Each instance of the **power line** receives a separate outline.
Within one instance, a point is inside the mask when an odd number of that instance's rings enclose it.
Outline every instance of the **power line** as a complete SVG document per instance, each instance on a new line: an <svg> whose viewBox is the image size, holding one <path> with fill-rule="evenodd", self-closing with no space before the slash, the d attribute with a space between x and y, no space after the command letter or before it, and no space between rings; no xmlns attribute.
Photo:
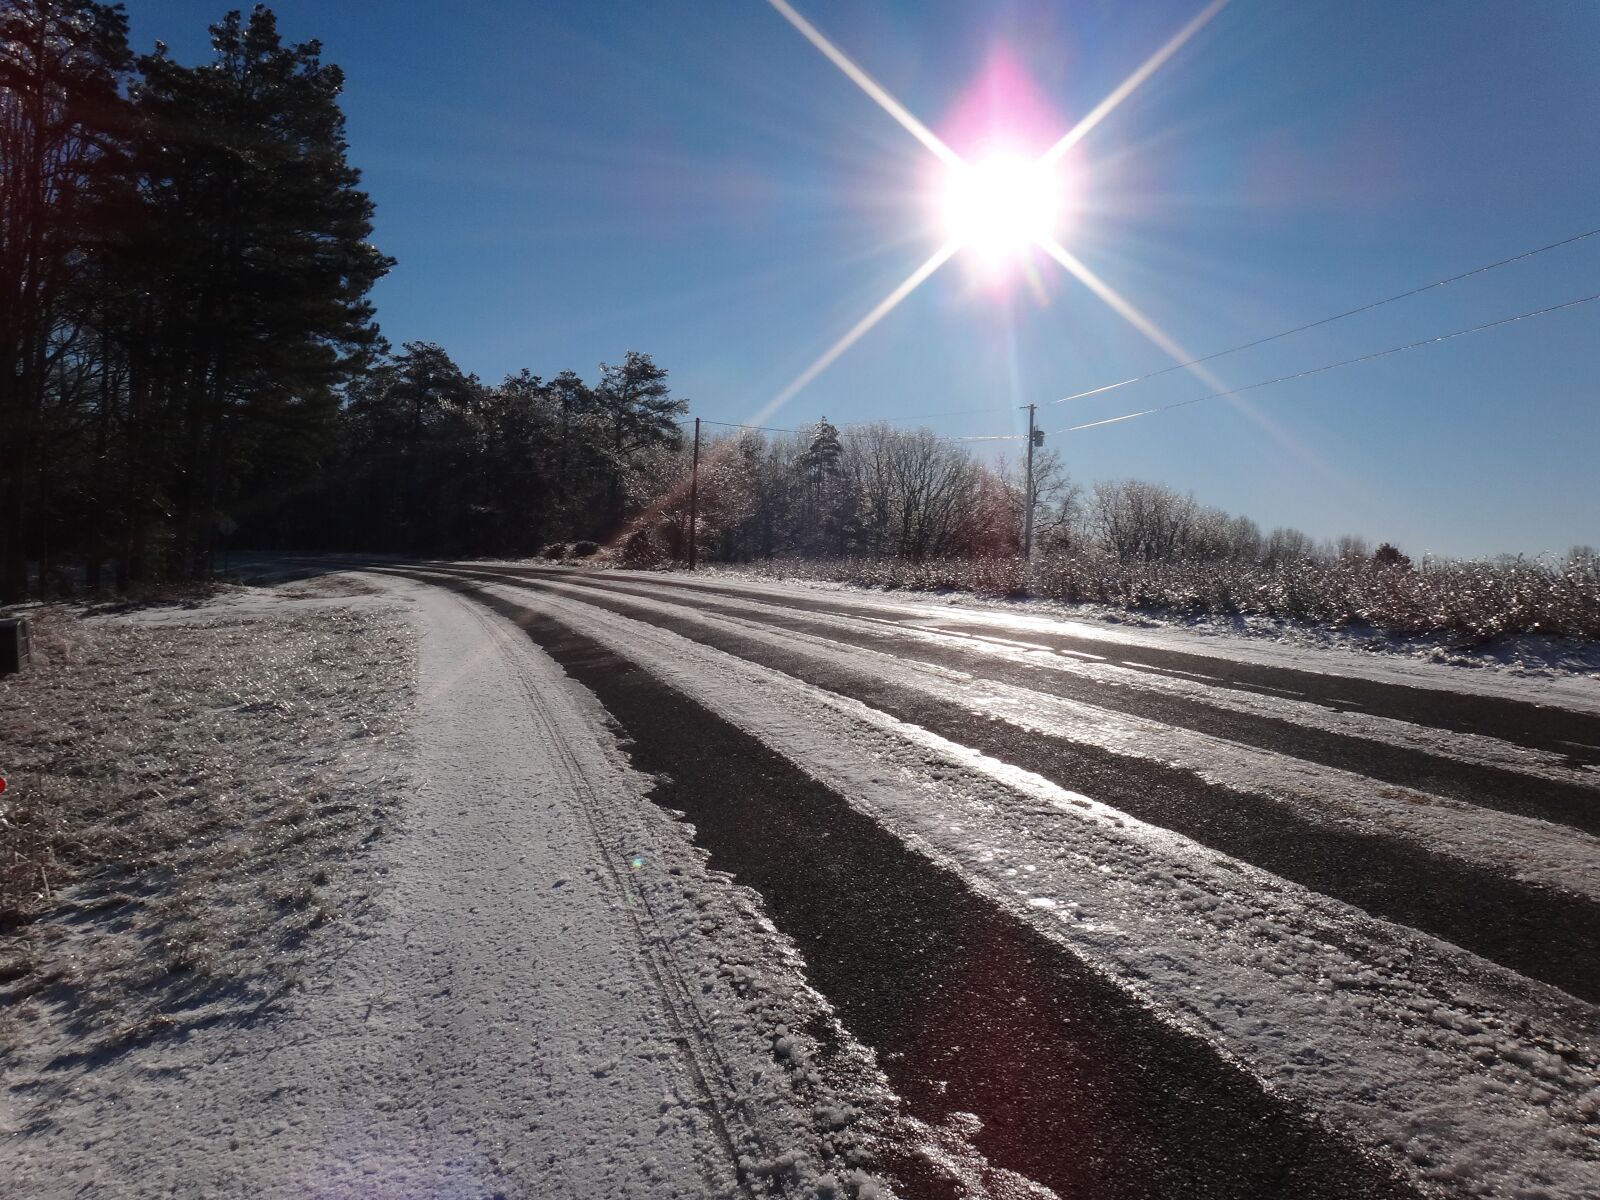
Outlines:
<svg viewBox="0 0 1600 1200"><path fill-rule="evenodd" d="M779 428L718 421L702 418L702 423L721 427L769 432L790 433L798 433L803 431L797 429Z"/></svg>
<svg viewBox="0 0 1600 1200"><path fill-rule="evenodd" d="M1169 404L1054 430L1052 434L1075 432L1193 405L1207 400L1226 397L1386 357L1545 315L1600 300L1600 292L1587 296L1404 344L1238 387L1210 393ZM963 443L1025 440L1026 434L1002 435L936 436L938 441ZM792 434L806 432L816 426L803 429L768 427L702 419L702 423L728 428ZM892 421L881 420L869 422L851 422L839 428L858 428L874 424L897 424ZM964 413L928 414L929 415L964 415ZM988 412L984 409L963 412ZM900 418L901 422L917 418Z"/></svg>
<svg viewBox="0 0 1600 1200"><path fill-rule="evenodd" d="M1173 365L1136 377L1073 394L1052 402L1061 403L1105 393L1160 377L1179 370L1208 362L1334 322L1514 263L1599 235L1600 227L1464 272L1442 279L1305 324L1201 357Z"/></svg>
<svg viewBox="0 0 1600 1200"><path fill-rule="evenodd" d="M1174 403L1063 428L1053 433L1075 432L1180 408L1211 399L1234 395L1279 383L1294 380L1428 346L1459 337L1499 327L1600 300L1600 292L1591 295L1455 331L1240 387L1214 392Z"/></svg>
<svg viewBox="0 0 1600 1200"><path fill-rule="evenodd" d="M876 424L900 426L913 421L943 416L964 415L975 413L992 413L993 409L976 409L941 413L913 415L892 419L879 419L868 421L849 422L835 427L844 430L869 427ZM719 421L701 418L702 424L734 429L795 434L814 431L816 424L798 429L771 427ZM937 436L939 441L1011 440L1008 438ZM693 424L694 417L675 422L681 425Z"/></svg>

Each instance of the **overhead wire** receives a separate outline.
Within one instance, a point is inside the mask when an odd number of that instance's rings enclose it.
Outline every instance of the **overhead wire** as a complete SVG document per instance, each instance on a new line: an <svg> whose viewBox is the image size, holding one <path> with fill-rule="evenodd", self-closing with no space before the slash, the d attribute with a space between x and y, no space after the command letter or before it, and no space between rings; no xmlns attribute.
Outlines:
<svg viewBox="0 0 1600 1200"><path fill-rule="evenodd" d="M729 428L768 432L787 433L797 433L802 431L798 429L780 428L736 423L700 418L702 424Z"/></svg>
<svg viewBox="0 0 1600 1200"><path fill-rule="evenodd" d="M1234 388L1214 392L1169 404L1067 427L1050 432L1057 434L1079 431L1116 423L1192 405L1207 400L1235 395L1268 386L1298 379L1436 344L1459 337L1500 327L1600 300L1600 292L1590 295L1428 338Z"/></svg>
<svg viewBox="0 0 1600 1200"><path fill-rule="evenodd" d="M1314 321L1264 337L1115 383L1075 393L1050 402L1057 404L1106 393L1163 376L1179 370L1205 363L1351 317L1441 287L1600 235L1599 227L1463 272Z"/></svg>
<svg viewBox="0 0 1600 1200"><path fill-rule="evenodd" d="M970 409L939 413L911 415L890 420L880 419L865 421L848 422L835 427L842 429L860 428L876 424L903 425L913 421L943 416L964 415L976 413L991 413L993 409ZM712 425L724 428L793 434L810 432L816 425L800 428L781 428L713 420L708 418L699 418L701 425ZM993 440L981 437L938 436L937 440L949 441ZM675 423L681 425L694 424L695 418L681 418Z"/></svg>
<svg viewBox="0 0 1600 1200"><path fill-rule="evenodd" d="M1367 362L1583 305L1600 299L1597 293L1484 323L1230 389L1216 391L1172 403L1048 431L1047 436L1086 430L1173 410ZM1134 379L1066 397L1053 403L1099 394L1258 345L1355 314L1590 237L1600 235L1599 228L1379 301L1225 351L1169 367ZM897 424L930 417L987 413L990 409L969 409L888 420L852 422L841 427L846 429L878 423ZM803 433L806 429L784 428L702 419L700 423L727 428L791 434ZM938 436L937 440L947 442L1025 441L1027 434L998 435ZM683 418L678 424L691 424L695 418Z"/></svg>

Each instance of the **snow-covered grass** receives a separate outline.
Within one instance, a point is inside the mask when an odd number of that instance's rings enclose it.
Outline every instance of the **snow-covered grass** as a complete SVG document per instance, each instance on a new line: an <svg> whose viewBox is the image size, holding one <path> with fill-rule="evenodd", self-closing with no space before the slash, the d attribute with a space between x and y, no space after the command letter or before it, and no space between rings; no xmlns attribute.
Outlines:
<svg viewBox="0 0 1600 1200"><path fill-rule="evenodd" d="M31 670L0 682L0 725L5 731L0 869L0 1056L19 1044L59 1040L76 1057L106 1054L154 1035L254 1010L292 981L302 941L351 903L341 892L343 865L362 842L382 831L393 788L367 764L371 750L394 736L414 679L404 622L380 609L310 606L301 614L271 618L243 606L195 609L190 605L90 616L58 605L33 609L37 654Z"/></svg>
<svg viewBox="0 0 1600 1200"><path fill-rule="evenodd" d="M759 897L710 865L690 826L651 799L659 780L633 769L606 712L510 622L444 591L383 576L319 575L262 560L250 573L277 586L225 588L198 610L167 606L84 622L55 611L43 617L48 661L37 673L0 682L0 730L19 729L30 760L14 777L37 825L57 814L88 838L70 885L61 869L50 896L33 897L25 936L36 952L0 988L13 1053L0 1056L0 1177L39 1200L111 1191L131 1199L324 1195L603 1196L780 1195L819 1200L864 1200L886 1194L868 1173L878 1145L896 1130L887 1081L805 980L802 958L762 913ZM196 928L205 960L168 972L166 946ZM104 848L126 811L139 844Z"/></svg>
<svg viewBox="0 0 1600 1200"><path fill-rule="evenodd" d="M1368 561L1309 559L1288 563L1123 562L1097 555L1059 555L1042 558L1026 574L1019 559L871 560L777 560L710 569L749 578L832 582L881 589L961 593L990 598L1033 598L1136 614L1157 620L1226 625L1230 632L1307 639L1331 631L1362 642L1367 649L1424 650L1439 659L1465 661L1477 653L1514 644L1524 656L1567 669L1600 670L1600 573L1582 566L1534 560L1507 562L1426 562L1418 567L1376 565Z"/></svg>

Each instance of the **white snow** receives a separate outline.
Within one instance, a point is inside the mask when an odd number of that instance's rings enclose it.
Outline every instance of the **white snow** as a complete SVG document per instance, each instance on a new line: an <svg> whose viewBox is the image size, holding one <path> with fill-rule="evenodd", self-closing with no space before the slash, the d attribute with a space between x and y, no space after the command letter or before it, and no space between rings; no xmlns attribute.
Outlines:
<svg viewBox="0 0 1600 1200"><path fill-rule="evenodd" d="M709 597L699 612L671 602L630 594L630 604L714 628L732 629L753 641L850 669L869 669L876 678L964 706L972 714L1124 755L1157 761L1192 771L1210 782L1271 796L1313 821L1342 824L1401 837L1435 852L1500 867L1517 878L1600 899L1600 839L1569 827L1382 783L1354 773L1103 708L888 654L725 614ZM1359 714L1337 714L1310 704L1288 711L1280 702L1233 693L1261 703L1269 715L1326 717L1337 731L1363 734L1473 761L1522 765L1535 775L1543 765L1539 753L1486 738L1434 730ZM593 593L576 586L546 582L540 586L577 600ZM1073 662L1065 669L1103 674L1108 667ZM1155 678L1143 672L1123 671L1137 682ZM1206 700L1229 689L1203 689ZM1185 690L1202 686L1179 681Z"/></svg>
<svg viewBox="0 0 1600 1200"><path fill-rule="evenodd" d="M326 577L301 589L299 605L406 603L418 630L424 688L415 725L414 795L406 826L375 843L365 869L372 902L285 1010L244 1028L205 1028L181 1042L156 1042L99 1066L46 1067L60 1046L35 1046L7 1081L60 1087L52 1127L24 1131L0 1101L0 1170L17 1194L51 1199L99 1190L122 1196L474 1195L736 1195L736 1169L797 1195L887 1195L823 1142L869 1141L893 1103L870 1055L834 1025L858 1083L840 1092L813 1068L808 1028L833 1019L791 944L763 916L759 898L708 867L688 828L648 800L652 781L629 766L599 705L503 618L441 589L369 573ZM1438 1194L1581 1200L1600 1192L1600 1011L1428 935L1375 918L924 728L592 603L594 593L560 582L488 590L567 621L757 738L917 850L1284 1094L1307 1104ZM651 595L647 578L616 574L641 606L875 676L1038 734L1176 765L1212 782L1269 795L1310 819L1377 830L1541 884L1600 897L1600 840L1574 830L1414 791L1089 704L763 624L734 611L749 602L778 607L816 587L713 580L750 599L720 598L701 582ZM850 604L919 622L807 613L825 628L865 621L911 648L925 640L1071 672L1108 687L1144 689L1550 779L1594 783L1553 756L1501 742L1225 687L1202 671L1139 671L1119 662L1118 646L1146 645L1227 659L1600 710L1593 680L1465 671L1431 663L1167 629L1131 630L994 606L940 604L850 591ZM939 1128L911 1130L977 1196L995 1175L974 1148L975 1122L958 1115ZM244 587L206 606L104 618L173 622L280 611L287 593ZM1056 651L1036 637L1065 631L1095 647ZM994 1194L1048 1195L1015 1177Z"/></svg>
<svg viewBox="0 0 1600 1200"><path fill-rule="evenodd" d="M1584 1200L1596 1194L1600 1159L1594 1124L1600 1093L1595 1009L1443 942L1377 919L861 704L570 597L495 585L490 590L557 615L746 730L984 894L1021 915L1164 1015L1199 1033L1281 1092L1304 1101L1426 1182L1449 1185L1453 1194Z"/></svg>
<svg viewBox="0 0 1600 1200"><path fill-rule="evenodd" d="M1160 692L1251 715L1288 720L1314 728L1553 780L1600 786L1595 767L1573 767L1564 755L1529 748L1487 736L1459 732L1379 715L1334 708L1304 699L1304 694L1271 687L1266 689L1289 699L1276 699L1223 684L1218 677L1164 667L1107 661L1104 657L929 625L915 625L871 617L806 613L807 621L848 629L852 624L869 623L880 637L963 648L1011 662L1058 671L1112 687ZM689 601L694 607L735 612L752 609L793 616L795 611L773 601L734 601L706 594ZM666 603L675 598L642 584L620 589Z"/></svg>
<svg viewBox="0 0 1600 1200"><path fill-rule="evenodd" d="M1372 635L1267 621L1246 623L1249 633L1232 621L1169 623L1109 609L1044 601L1002 601L961 594L894 593L839 584L796 580L747 580L730 571L720 570L700 576L673 573L671 584L696 589L731 588L753 599L831 596L850 606L987 629L1018 639L1036 632L1067 635L1105 644L1107 656L1114 656L1117 644L1143 646L1236 662L1360 678L1377 682L1554 704L1600 714L1600 671L1548 669L1530 653L1525 661L1510 650L1498 657L1443 654L1433 645L1416 647L1413 654L1370 649ZM605 572L605 579L649 579L648 575L618 570ZM533 560L522 565L550 566Z"/></svg>
<svg viewBox="0 0 1600 1200"><path fill-rule="evenodd" d="M284 1011L246 1026L205 1028L179 1042L152 1042L102 1064L48 1065L67 1046L33 1045L8 1074L8 1086L58 1089L49 1126L23 1130L0 1108L6 1194L46 1199L95 1193L129 1197L302 1197L307 1195L666 1196L739 1194L738 1165L804 1196L884 1194L875 1182L825 1148L861 1139L856 1114L883 1106L886 1089L866 1053L843 1039L862 1093L837 1094L812 1067L807 1021L833 1021L825 1003L805 985L794 949L761 917L753 896L706 867L691 832L647 799L652 781L629 768L594 698L567 678L510 623L440 589L385 581L386 603L404 594L419 631L422 696L414 730L413 786L406 824L375 843L363 870L374 901L340 936ZM286 603L266 592L237 593L220 608L235 615Z"/></svg>

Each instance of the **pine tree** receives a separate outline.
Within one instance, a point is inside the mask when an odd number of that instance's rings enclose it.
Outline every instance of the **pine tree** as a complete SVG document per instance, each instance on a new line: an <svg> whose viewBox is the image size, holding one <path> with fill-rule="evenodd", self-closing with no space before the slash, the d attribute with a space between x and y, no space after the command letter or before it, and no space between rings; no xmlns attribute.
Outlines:
<svg viewBox="0 0 1600 1200"><path fill-rule="evenodd" d="M624 516L625 484L624 475L629 457L655 445L677 445L683 437L675 419L688 411L688 401L671 398L666 369L659 367L649 355L630 349L620 365L601 364L602 378L594 393L597 409L605 423L610 457L610 515L613 529L620 527Z"/></svg>
<svg viewBox="0 0 1600 1200"><path fill-rule="evenodd" d="M814 428L808 445L796 463L815 487L821 487L829 476L837 476L843 451L838 429L823 416Z"/></svg>
<svg viewBox="0 0 1600 1200"><path fill-rule="evenodd" d="M160 48L139 60L135 159L149 207L140 250L155 302L150 389L167 419L176 523L172 567L185 577L207 568L213 519L235 489L241 466L260 453L310 448L331 425L337 406L337 388L381 346L367 294L392 263L369 243L373 208L346 156L339 68L321 62L318 42L282 46L272 13L259 4L245 20L236 11L211 28L214 61L194 68L178 65Z"/></svg>
<svg viewBox="0 0 1600 1200"><path fill-rule="evenodd" d="M843 448L838 429L822 416L814 428L809 442L795 463L804 479L799 527L796 531L797 548L803 553L839 552L843 522L841 475Z"/></svg>
<svg viewBox="0 0 1600 1200"><path fill-rule="evenodd" d="M588 522L580 519L580 515L590 510L597 491L594 478L598 468L594 455L595 448L586 436L586 425L595 412L596 400L594 392L574 371L564 370L552 379L549 386L556 403L559 422L553 489L564 536L592 532Z"/></svg>
<svg viewBox="0 0 1600 1200"><path fill-rule="evenodd" d="M401 354L382 364L352 388L343 423L348 443L346 470L361 488L363 518L355 534L355 544L393 551L468 550L461 538L469 523L467 505L481 501L483 447L494 435L485 430L485 391L475 376L464 373L443 349L433 343L406 343Z"/></svg>
<svg viewBox="0 0 1600 1200"><path fill-rule="evenodd" d="M558 451L558 401L555 391L526 369L507 377L499 387L485 390L482 404L487 435L483 458L480 533L484 553L533 554L543 545L554 524L556 455Z"/></svg>

